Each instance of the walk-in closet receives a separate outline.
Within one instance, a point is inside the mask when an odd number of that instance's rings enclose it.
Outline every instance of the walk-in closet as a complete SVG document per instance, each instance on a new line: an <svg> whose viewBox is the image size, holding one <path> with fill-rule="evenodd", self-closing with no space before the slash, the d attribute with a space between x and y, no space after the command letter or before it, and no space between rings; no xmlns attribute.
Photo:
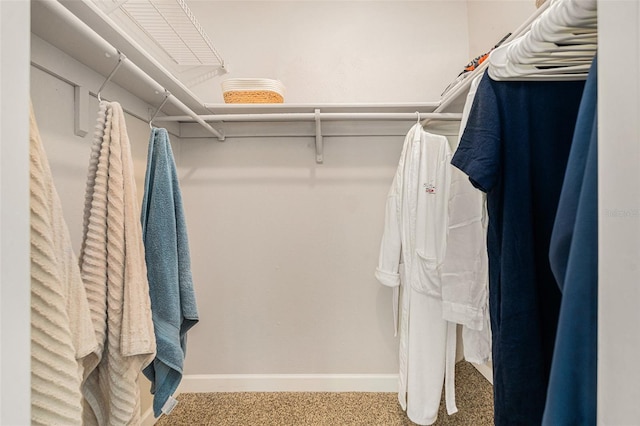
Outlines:
<svg viewBox="0 0 640 426"><path fill-rule="evenodd" d="M639 311L640 247L640 3L630 0L0 0L0 424L5 425L470 425L640 425Z"/></svg>

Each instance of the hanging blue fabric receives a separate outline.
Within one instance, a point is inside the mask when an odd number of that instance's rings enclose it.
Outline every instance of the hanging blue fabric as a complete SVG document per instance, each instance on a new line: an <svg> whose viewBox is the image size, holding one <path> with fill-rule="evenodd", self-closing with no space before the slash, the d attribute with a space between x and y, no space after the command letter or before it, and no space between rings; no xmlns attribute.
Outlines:
<svg viewBox="0 0 640 426"><path fill-rule="evenodd" d="M153 408L155 417L159 417L166 402L177 388L182 378L186 346L187 331L198 322L198 316L192 277L186 226L180 189L173 155L167 130L160 128L153 128L150 136L144 194L141 217L153 320L157 345L157 355L153 362L142 371L152 384L151 391L154 395Z"/></svg>
<svg viewBox="0 0 640 426"><path fill-rule="evenodd" d="M562 292L562 300L548 392L543 420L543 424L548 426L583 425L596 425L597 385L598 236L597 157L597 59L594 59L583 95L551 241L549 257L553 272Z"/></svg>
<svg viewBox="0 0 640 426"><path fill-rule="evenodd" d="M489 265L489 301L491 321L494 388L494 422L496 426L540 426L543 416L554 347L561 295L549 263L549 245L580 103L584 89L584 81L493 81L486 72L479 86L458 148L451 163L467 174L474 185L486 193L489 220L487 242Z"/></svg>

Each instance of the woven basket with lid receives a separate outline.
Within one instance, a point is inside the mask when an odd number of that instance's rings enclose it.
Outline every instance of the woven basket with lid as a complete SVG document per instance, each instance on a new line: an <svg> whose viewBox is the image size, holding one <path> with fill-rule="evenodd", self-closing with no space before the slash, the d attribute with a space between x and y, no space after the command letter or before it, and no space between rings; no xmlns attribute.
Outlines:
<svg viewBox="0 0 640 426"><path fill-rule="evenodd" d="M284 103L284 85L277 80L252 78L237 78L224 80L221 84L225 103Z"/></svg>

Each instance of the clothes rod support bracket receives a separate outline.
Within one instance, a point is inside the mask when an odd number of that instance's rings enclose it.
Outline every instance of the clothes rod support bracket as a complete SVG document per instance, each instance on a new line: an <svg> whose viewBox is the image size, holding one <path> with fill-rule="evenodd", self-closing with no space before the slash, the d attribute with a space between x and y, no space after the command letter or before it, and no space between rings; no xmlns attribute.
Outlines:
<svg viewBox="0 0 640 426"><path fill-rule="evenodd" d="M320 109L314 109L315 118L315 122L316 132L315 136L316 162L318 164L323 164L323 139L321 127Z"/></svg>
<svg viewBox="0 0 640 426"><path fill-rule="evenodd" d="M88 115L89 107L89 92L86 86L74 85L74 134L78 136L83 137L88 134L91 128L91 122Z"/></svg>
<svg viewBox="0 0 640 426"><path fill-rule="evenodd" d="M153 122L156 117L168 100L171 95L169 91L165 89L163 101L162 102L152 115L149 121L149 125L150 129L153 129Z"/></svg>
<svg viewBox="0 0 640 426"><path fill-rule="evenodd" d="M101 93L103 89L104 89L108 82L110 82L113 77L123 63L126 58L127 60L126 55L125 56L122 52L118 51L118 62L97 91L97 98L99 102L102 102Z"/></svg>

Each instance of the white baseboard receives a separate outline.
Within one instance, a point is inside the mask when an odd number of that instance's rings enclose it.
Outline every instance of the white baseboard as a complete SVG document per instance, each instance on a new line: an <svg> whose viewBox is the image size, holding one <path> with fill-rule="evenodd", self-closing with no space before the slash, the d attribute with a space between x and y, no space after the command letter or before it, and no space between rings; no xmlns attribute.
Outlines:
<svg viewBox="0 0 640 426"><path fill-rule="evenodd" d="M154 416L153 413L153 407L151 407L145 411L141 416L141 421L140 426L151 426L155 424L157 420Z"/></svg>
<svg viewBox="0 0 640 426"><path fill-rule="evenodd" d="M218 375L184 375L179 388L179 393L198 392L398 392L398 374L230 374L222 374Z"/></svg>
<svg viewBox="0 0 640 426"><path fill-rule="evenodd" d="M490 362L486 364L479 364L471 363L491 384L493 384L493 376L492 363Z"/></svg>
<svg viewBox="0 0 640 426"><path fill-rule="evenodd" d="M398 374L221 374L213 375L184 375L179 387L173 396L183 393L224 392L398 392ZM153 426L157 420L153 415L152 406L142 416L141 426ZM492 384L492 366L487 364L482 365L472 364Z"/></svg>

